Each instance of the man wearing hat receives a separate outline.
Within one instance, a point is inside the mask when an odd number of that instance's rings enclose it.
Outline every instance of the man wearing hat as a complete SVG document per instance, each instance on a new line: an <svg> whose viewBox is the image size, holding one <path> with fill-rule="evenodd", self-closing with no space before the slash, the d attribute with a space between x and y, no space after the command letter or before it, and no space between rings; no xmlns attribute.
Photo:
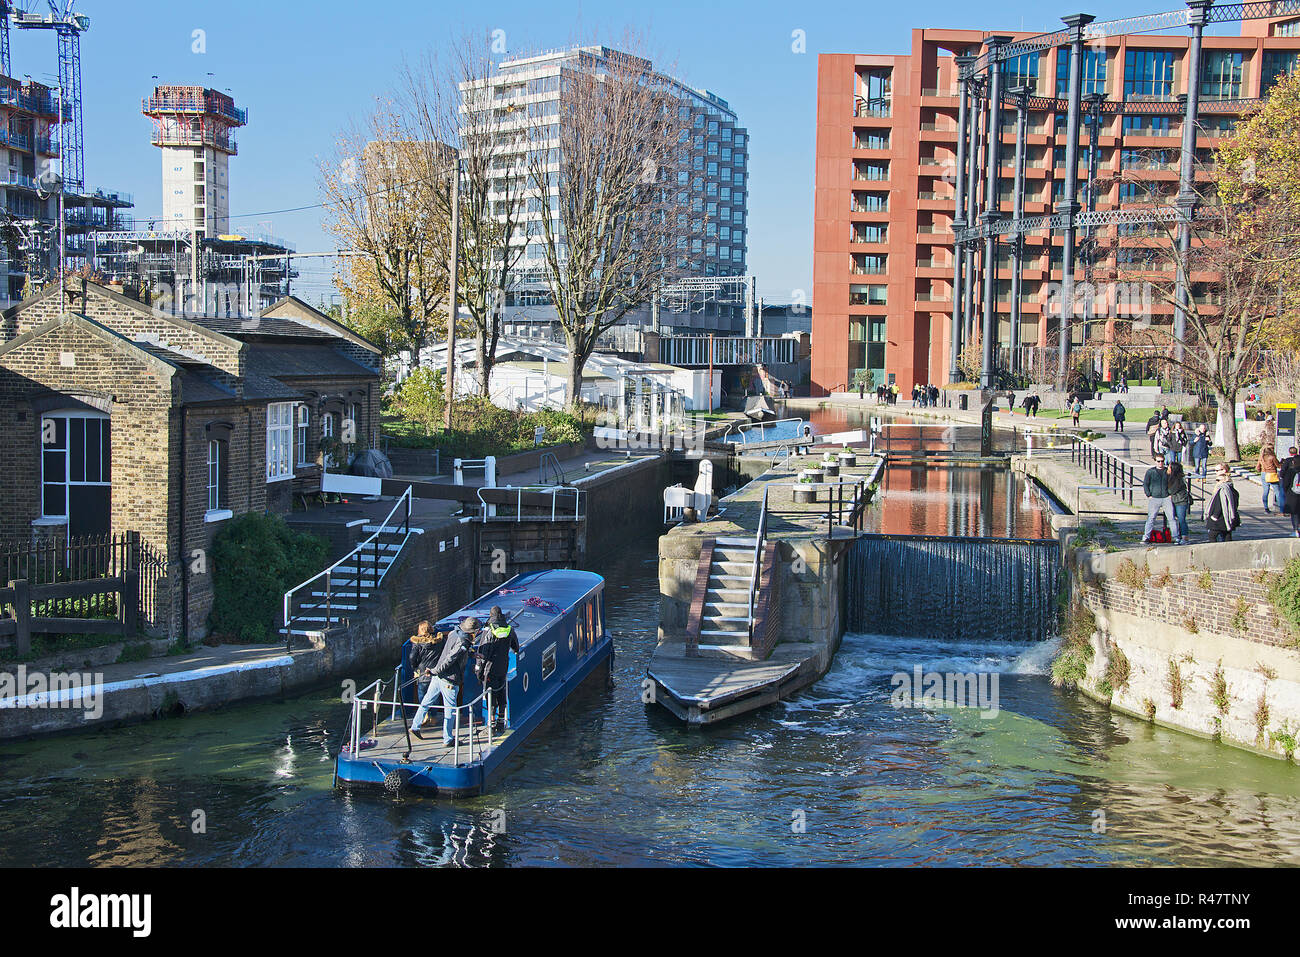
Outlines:
<svg viewBox="0 0 1300 957"><path fill-rule="evenodd" d="M499 606L493 606L490 611L488 627L474 648L476 662L476 675L488 691L493 714L487 714L488 701L484 701L485 721L492 721L492 730L499 733L505 731L506 688L509 666L509 654L512 650L518 653L519 645L515 631Z"/></svg>
<svg viewBox="0 0 1300 957"><path fill-rule="evenodd" d="M466 662L474 638L482 628L478 618L468 617L446 637L441 656L433 669L429 687L412 722L411 733L422 740L423 736L420 731L427 713L434 704L441 701L443 712L443 744L449 746L454 744L456 723L455 719L457 702L460 688L463 682Z"/></svg>

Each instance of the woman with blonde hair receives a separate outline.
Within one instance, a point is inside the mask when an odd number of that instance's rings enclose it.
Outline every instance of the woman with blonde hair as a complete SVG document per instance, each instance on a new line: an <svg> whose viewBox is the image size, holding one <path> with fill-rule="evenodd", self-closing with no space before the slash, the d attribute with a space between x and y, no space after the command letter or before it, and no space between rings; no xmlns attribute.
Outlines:
<svg viewBox="0 0 1300 957"><path fill-rule="evenodd" d="M418 680L417 697L422 698L429 681L429 673L438 660L445 640L445 634L433 631L429 620L423 620L418 624L415 635L410 638L410 648L408 654L408 662L412 676Z"/></svg>

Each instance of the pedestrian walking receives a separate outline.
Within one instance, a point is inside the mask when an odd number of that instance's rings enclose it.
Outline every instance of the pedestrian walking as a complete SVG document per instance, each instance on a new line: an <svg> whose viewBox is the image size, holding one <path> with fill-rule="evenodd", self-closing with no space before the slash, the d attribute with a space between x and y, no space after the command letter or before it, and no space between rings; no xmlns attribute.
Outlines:
<svg viewBox="0 0 1300 957"><path fill-rule="evenodd" d="M1080 416L1083 409L1083 404L1080 397L1076 396L1071 407L1073 425L1076 427L1080 425Z"/></svg>
<svg viewBox="0 0 1300 957"><path fill-rule="evenodd" d="M1296 446L1290 446L1287 459L1282 461L1280 475L1283 492L1283 511L1289 515L1295 537L1300 538L1300 455Z"/></svg>
<svg viewBox="0 0 1300 957"><path fill-rule="evenodd" d="M1166 447L1166 464L1181 464L1183 451L1187 443L1187 436L1184 428L1179 423L1168 429L1165 441Z"/></svg>
<svg viewBox="0 0 1300 957"><path fill-rule="evenodd" d="M1189 448L1192 469L1197 476L1203 479L1207 477L1208 460L1210 445L1210 438L1206 426L1201 424L1192 438Z"/></svg>
<svg viewBox="0 0 1300 957"><path fill-rule="evenodd" d="M1122 401L1117 401L1113 409L1113 416L1115 423L1115 431L1120 433L1124 432L1124 426L1126 413L1126 409Z"/></svg>
<svg viewBox="0 0 1300 957"><path fill-rule="evenodd" d="M1170 499L1173 506L1177 528L1176 544L1186 544L1189 540L1189 532L1187 517L1193 502L1190 484L1181 464L1176 462L1168 466Z"/></svg>
<svg viewBox="0 0 1300 957"><path fill-rule="evenodd" d="M1262 499L1265 512L1272 513L1269 504L1272 497L1277 503L1279 513L1283 510L1282 489L1280 474L1280 463L1272 447L1265 446L1261 451L1257 465L1261 480L1262 488Z"/></svg>
<svg viewBox="0 0 1300 957"><path fill-rule="evenodd" d="M1213 542L1231 541L1233 531L1240 526L1241 520L1238 510L1239 496L1232 482L1231 472L1227 464L1218 467L1218 485L1205 503L1204 519Z"/></svg>

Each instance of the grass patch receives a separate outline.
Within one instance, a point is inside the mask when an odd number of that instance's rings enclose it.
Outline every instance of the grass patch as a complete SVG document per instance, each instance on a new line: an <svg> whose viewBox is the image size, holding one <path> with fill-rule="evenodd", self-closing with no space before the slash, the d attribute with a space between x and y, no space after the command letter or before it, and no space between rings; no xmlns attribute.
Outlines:
<svg viewBox="0 0 1300 957"><path fill-rule="evenodd" d="M1184 684L1180 666L1177 660L1170 658L1167 680L1167 688L1170 695L1171 706L1176 710L1181 709L1184 698Z"/></svg>
<svg viewBox="0 0 1300 957"><path fill-rule="evenodd" d="M1284 567L1281 572L1273 576L1268 594L1269 599L1281 618L1290 624L1293 629L1300 630L1300 558L1291 558Z"/></svg>
<svg viewBox="0 0 1300 957"><path fill-rule="evenodd" d="M1224 672L1221 663L1216 666L1212 682L1211 697L1220 715L1227 715L1230 705L1230 693Z"/></svg>
<svg viewBox="0 0 1300 957"><path fill-rule="evenodd" d="M1270 718L1270 711L1268 705L1266 692L1261 692L1254 716L1254 721L1256 732L1254 742L1256 746L1263 746L1267 731L1267 725Z"/></svg>
<svg viewBox="0 0 1300 957"><path fill-rule="evenodd" d="M1209 592L1213 590L1213 577L1208 568L1202 570L1197 579L1197 586L1204 591Z"/></svg>
<svg viewBox="0 0 1300 957"><path fill-rule="evenodd" d="M145 642L139 642L125 644L115 663L124 663L145 660L151 656L151 647L149 643Z"/></svg>
<svg viewBox="0 0 1300 957"><path fill-rule="evenodd" d="M1118 646L1112 645L1112 650L1109 658L1106 675L1107 682L1116 690L1121 690L1127 686L1130 678L1130 663L1123 651Z"/></svg>
<svg viewBox="0 0 1300 957"><path fill-rule="evenodd" d="M1149 697L1144 698L1143 705L1144 712L1148 721L1153 722L1157 711L1157 706L1155 701Z"/></svg>
<svg viewBox="0 0 1300 957"><path fill-rule="evenodd" d="M1144 589L1150 577L1150 569L1146 560L1140 568L1130 559L1126 558L1121 564L1115 575L1117 581L1135 591Z"/></svg>
<svg viewBox="0 0 1300 957"><path fill-rule="evenodd" d="M1096 628L1096 617L1082 602L1076 601L1069 608L1062 646L1051 666L1051 680L1055 686L1076 687L1084 679L1088 665L1094 656L1094 650L1091 644L1091 637Z"/></svg>
<svg viewBox="0 0 1300 957"><path fill-rule="evenodd" d="M46 635L41 634L32 636L30 653L20 655L11 647L0 650L0 661L18 663L22 663L79 650L102 647L123 641L121 635L101 634Z"/></svg>
<svg viewBox="0 0 1300 957"><path fill-rule="evenodd" d="M1234 608L1233 614L1230 620L1231 627L1236 631L1244 633L1247 630L1249 606L1242 596L1238 596Z"/></svg>

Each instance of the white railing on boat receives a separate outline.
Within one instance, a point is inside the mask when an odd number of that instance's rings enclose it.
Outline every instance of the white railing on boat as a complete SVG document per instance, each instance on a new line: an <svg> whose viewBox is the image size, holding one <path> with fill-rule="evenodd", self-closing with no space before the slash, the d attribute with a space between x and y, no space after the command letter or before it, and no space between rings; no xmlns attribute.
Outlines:
<svg viewBox="0 0 1300 957"><path fill-rule="evenodd" d="M392 698L384 698L385 680L378 679L355 694L352 700L352 711L349 724L347 749L354 760L360 758L362 737L361 733L362 717L367 705L374 710L377 725L381 708L390 707L390 719L397 719L401 707L404 727L409 735L409 726L405 722L405 709L418 709L420 704L401 700L400 665L394 670ZM455 705L454 726L453 764L458 766L462 723L461 712L466 712L469 733L468 752L470 762L478 760L495 745L492 728L493 700L491 689L486 689L472 701ZM482 723L488 739L486 750L477 739L474 718L475 707L486 702L488 719ZM446 718L447 705L439 704L430 707L427 713L432 716L435 711L440 712L438 730L441 736L441 723Z"/></svg>

